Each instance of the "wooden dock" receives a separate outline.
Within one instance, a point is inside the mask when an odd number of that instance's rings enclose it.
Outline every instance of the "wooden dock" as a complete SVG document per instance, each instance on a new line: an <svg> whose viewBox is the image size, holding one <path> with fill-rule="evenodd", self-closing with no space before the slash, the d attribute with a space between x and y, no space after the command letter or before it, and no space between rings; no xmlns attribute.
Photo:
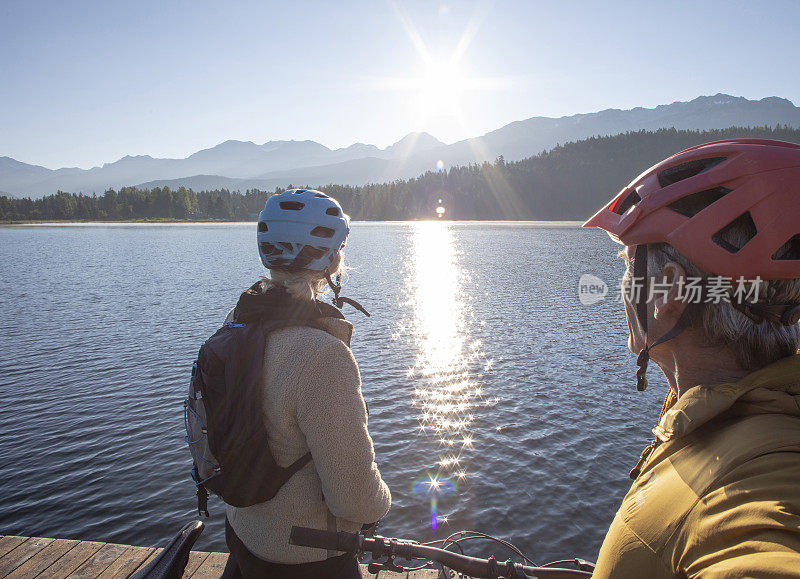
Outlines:
<svg viewBox="0 0 800 579"><path fill-rule="evenodd" d="M150 562L162 549L141 547L101 542L0 535L0 577L17 579L39 577L55 578L78 577L84 578L111 577L128 577ZM226 564L229 554L223 553L192 551L183 577L197 579L218 579ZM381 571L377 579L435 579L438 575L437 571L426 570L403 574ZM375 577L367 572L366 565L362 565L362 576L366 578Z"/></svg>

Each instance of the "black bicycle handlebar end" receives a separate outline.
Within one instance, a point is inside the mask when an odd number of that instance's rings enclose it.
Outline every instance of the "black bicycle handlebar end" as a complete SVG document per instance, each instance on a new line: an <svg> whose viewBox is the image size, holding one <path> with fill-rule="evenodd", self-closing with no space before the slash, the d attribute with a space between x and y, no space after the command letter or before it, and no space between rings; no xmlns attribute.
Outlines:
<svg viewBox="0 0 800 579"><path fill-rule="evenodd" d="M328 531L302 527L293 526L290 533L289 543L298 546L303 546L335 551L349 552L358 551L361 539L359 535L351 533Z"/></svg>
<svg viewBox="0 0 800 579"><path fill-rule="evenodd" d="M176 536L172 538L165 548L147 565L132 575L132 579L166 579L182 576L188 562L192 546L203 531L204 525L203 521L196 520L183 527Z"/></svg>

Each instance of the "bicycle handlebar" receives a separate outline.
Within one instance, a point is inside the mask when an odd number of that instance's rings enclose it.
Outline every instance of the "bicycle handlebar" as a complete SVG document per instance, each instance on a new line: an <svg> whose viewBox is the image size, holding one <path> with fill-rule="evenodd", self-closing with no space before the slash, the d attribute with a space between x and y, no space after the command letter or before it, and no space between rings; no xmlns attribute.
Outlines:
<svg viewBox="0 0 800 579"><path fill-rule="evenodd" d="M168 579L182 576L189 559L191 548L204 529L203 521L196 520L184 526L175 537L173 537L164 549L147 565L131 575L131 579Z"/></svg>
<svg viewBox="0 0 800 579"><path fill-rule="evenodd" d="M387 557L391 560L396 556L405 559L426 559L438 562L446 567L473 577L486 578L510 576L507 562L498 561L493 558L485 559L463 555L450 551L401 539L383 537L367 538L355 533L327 531L302 527L292 527L290 535L290 544L342 552L370 552L374 558ZM547 579L571 579L591 577L591 573L587 571L558 568L534 567L511 563L514 569L520 576Z"/></svg>

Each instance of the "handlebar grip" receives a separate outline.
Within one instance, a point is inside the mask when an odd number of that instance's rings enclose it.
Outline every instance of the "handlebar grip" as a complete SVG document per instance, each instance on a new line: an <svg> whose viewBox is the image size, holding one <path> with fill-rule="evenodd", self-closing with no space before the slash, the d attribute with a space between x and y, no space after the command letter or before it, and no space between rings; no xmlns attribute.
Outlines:
<svg viewBox="0 0 800 579"><path fill-rule="evenodd" d="M359 549L361 539L359 535L351 533L328 531L302 527L293 526L290 533L289 543L294 545L310 547L328 550L348 552L355 551Z"/></svg>

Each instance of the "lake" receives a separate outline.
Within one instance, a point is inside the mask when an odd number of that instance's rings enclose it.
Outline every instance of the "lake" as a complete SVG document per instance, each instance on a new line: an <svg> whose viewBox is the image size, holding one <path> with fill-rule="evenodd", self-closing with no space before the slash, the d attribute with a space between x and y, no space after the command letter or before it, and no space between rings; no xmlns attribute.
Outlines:
<svg viewBox="0 0 800 579"><path fill-rule="evenodd" d="M607 234L570 224L514 222L432 222L355 223L345 252L349 270L343 295L356 299L373 314L368 318L346 305L345 313L355 326L352 348L360 367L378 465L393 494L393 507L379 529L380 534L425 540L472 528L510 540L537 562L575 556L594 560L607 528L630 482L627 475L650 436L667 385L654 366L648 392L635 392L635 359L626 349L626 324L615 286L624 269ZM5 467L0 482L0 533L67 538L159 546L197 514L194 486L189 477L190 459L184 443L183 406L191 366L200 344L218 328L240 293L264 272L256 252L255 223L238 224L110 224L0 227L0 451ZM212 498L207 529L195 548L224 551L224 504ZM578 279L587 272L610 284L606 300L583 306L578 295ZM508 557L500 548L477 544L470 553ZM432 516L430 485L441 486Z"/></svg>

